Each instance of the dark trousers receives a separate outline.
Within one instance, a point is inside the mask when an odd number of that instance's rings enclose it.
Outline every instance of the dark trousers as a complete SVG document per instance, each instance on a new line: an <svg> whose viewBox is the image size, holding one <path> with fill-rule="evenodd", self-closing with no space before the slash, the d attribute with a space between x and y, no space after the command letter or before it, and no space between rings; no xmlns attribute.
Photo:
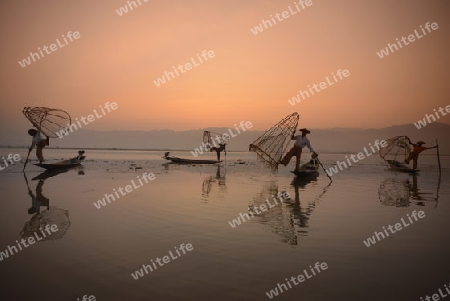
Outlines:
<svg viewBox="0 0 450 301"><path fill-rule="evenodd" d="M408 157L407 159L406 157L405 163L409 164L409 161L412 160L413 160L413 169L417 169L418 161L418 159L419 153L413 152L411 152L409 156Z"/></svg>
<svg viewBox="0 0 450 301"><path fill-rule="evenodd" d="M298 147L299 146L294 145L294 147L289 150L289 151L281 161L281 163L285 166L287 166L293 156L296 156L296 166L295 170L298 171L300 166L300 161L302 152L302 148Z"/></svg>

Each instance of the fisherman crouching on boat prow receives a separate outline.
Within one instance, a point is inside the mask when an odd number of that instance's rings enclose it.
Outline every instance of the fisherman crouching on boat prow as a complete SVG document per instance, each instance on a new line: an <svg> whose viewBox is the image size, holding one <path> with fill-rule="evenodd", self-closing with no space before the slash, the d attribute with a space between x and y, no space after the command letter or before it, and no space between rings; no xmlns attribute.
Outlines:
<svg viewBox="0 0 450 301"><path fill-rule="evenodd" d="M309 139L305 136L311 132L305 128L298 130L303 134L301 135L295 135L295 129L293 132L291 138L291 140L295 140L295 141L294 145L280 162L282 165L287 166L293 156L296 156L296 167L294 171L294 172L298 172L300 167L300 162L302 151L302 149L306 146L309 148L310 152L314 153L315 157L318 154L312 149Z"/></svg>
<svg viewBox="0 0 450 301"><path fill-rule="evenodd" d="M44 147L49 145L49 137L46 136L45 140L41 135L40 131L39 131L35 129L28 129L28 134L33 137L32 140L32 144L29 149L30 153L34 146L36 146L36 155L40 163L45 162L43 155L43 149Z"/></svg>

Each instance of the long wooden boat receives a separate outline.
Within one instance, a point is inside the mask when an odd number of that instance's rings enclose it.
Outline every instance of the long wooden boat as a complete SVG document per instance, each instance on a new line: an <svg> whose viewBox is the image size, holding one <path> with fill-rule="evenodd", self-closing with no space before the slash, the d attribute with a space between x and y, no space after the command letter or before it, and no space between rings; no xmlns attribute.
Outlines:
<svg viewBox="0 0 450 301"><path fill-rule="evenodd" d="M415 173L419 171L420 170L415 169L411 169L410 167L405 164L402 163L395 160L386 160L386 161L388 164L390 170L395 171L407 173Z"/></svg>
<svg viewBox="0 0 450 301"><path fill-rule="evenodd" d="M318 176L319 172L318 171L319 167L319 163L316 160L312 159L310 161L300 166L300 169L297 171L290 171L293 173L298 177L309 177Z"/></svg>
<svg viewBox="0 0 450 301"><path fill-rule="evenodd" d="M170 156L170 152L166 152L163 157L165 159L170 161L174 163L183 164L214 164L222 162L222 161L219 162L215 160L209 160L193 159L189 159L181 158L173 156Z"/></svg>
<svg viewBox="0 0 450 301"><path fill-rule="evenodd" d="M85 157L84 155L83 157L84 151L79 151L79 155L76 157L72 158L68 160L65 160L53 163L43 163L33 164L35 165L42 168L49 170L61 170L70 169L75 167L80 166Z"/></svg>

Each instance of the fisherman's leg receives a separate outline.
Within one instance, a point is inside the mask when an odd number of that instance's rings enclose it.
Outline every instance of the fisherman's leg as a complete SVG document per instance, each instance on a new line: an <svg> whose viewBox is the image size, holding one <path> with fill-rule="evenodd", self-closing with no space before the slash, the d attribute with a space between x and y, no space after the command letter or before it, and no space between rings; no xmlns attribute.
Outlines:
<svg viewBox="0 0 450 301"><path fill-rule="evenodd" d="M417 169L418 161L418 155L419 155L418 153L414 153L413 160L413 168L414 170Z"/></svg>
<svg viewBox="0 0 450 301"><path fill-rule="evenodd" d="M40 140L36 145L36 154L40 163L45 162L45 160L43 156L43 149L47 144L47 140Z"/></svg>
<svg viewBox="0 0 450 301"><path fill-rule="evenodd" d="M296 151L294 147L290 149L289 152L286 153L285 157L281 160L281 164L284 164L282 165L287 166L289 163L292 157L295 153Z"/></svg>
<svg viewBox="0 0 450 301"><path fill-rule="evenodd" d="M220 150L218 150L216 151L217 155L217 161L220 162Z"/></svg>
<svg viewBox="0 0 450 301"><path fill-rule="evenodd" d="M44 160L42 152L42 147L38 146L37 145L36 151L36 155L40 163L42 163Z"/></svg>
<svg viewBox="0 0 450 301"><path fill-rule="evenodd" d="M405 159L405 163L408 164L409 164L410 160L413 159L413 154L415 153L410 153L408 157Z"/></svg>
<svg viewBox="0 0 450 301"><path fill-rule="evenodd" d="M295 170L298 171L300 167L301 156L302 152L302 148L298 147L300 148L297 148L296 157L296 166Z"/></svg>

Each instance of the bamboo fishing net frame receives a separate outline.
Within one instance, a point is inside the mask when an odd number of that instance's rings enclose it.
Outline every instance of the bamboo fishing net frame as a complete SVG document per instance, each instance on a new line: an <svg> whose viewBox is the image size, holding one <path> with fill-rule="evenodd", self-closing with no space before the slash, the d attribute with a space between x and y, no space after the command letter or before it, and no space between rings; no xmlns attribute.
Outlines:
<svg viewBox="0 0 450 301"><path fill-rule="evenodd" d="M58 138L57 132L59 132L65 128L71 125L71 118L69 114L65 111L60 109L53 109L45 107L24 107L22 112L27 119L42 133L47 136L51 138Z"/></svg>
<svg viewBox="0 0 450 301"><path fill-rule="evenodd" d="M261 136L249 145L249 150L257 153L259 159L263 160L266 163L272 168L276 170L281 159L286 150L292 135L296 131L299 120L299 113L292 113L273 126Z"/></svg>
<svg viewBox="0 0 450 301"><path fill-rule="evenodd" d="M381 158L388 162L390 161L394 161L398 162L397 158L400 152L403 151L404 158L403 158L402 162L410 155L409 138L406 136L398 136L387 139L386 141L388 145L384 148L381 148L379 152Z"/></svg>

